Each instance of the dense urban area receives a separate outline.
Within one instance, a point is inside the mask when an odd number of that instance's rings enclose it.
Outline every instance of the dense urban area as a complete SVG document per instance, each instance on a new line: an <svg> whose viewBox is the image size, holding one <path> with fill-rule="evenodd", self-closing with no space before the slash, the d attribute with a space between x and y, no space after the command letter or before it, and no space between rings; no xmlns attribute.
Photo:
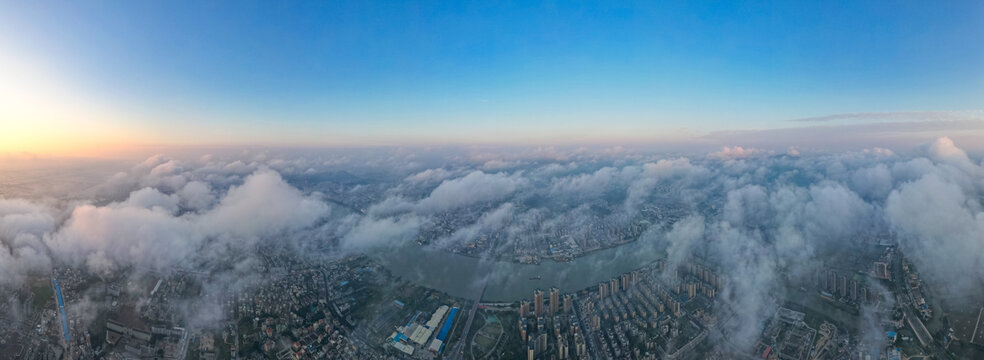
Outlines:
<svg viewBox="0 0 984 360"><path fill-rule="evenodd" d="M700 258L692 258L670 268L663 259L586 288L563 291L546 283L523 300L508 302L461 298L413 284L388 270L369 257L356 255L322 262L299 261L283 255L266 255L250 270L257 275L223 298L201 298L202 288L215 279L204 273L184 272L146 276L141 279L96 277L72 268L58 268L48 277L36 277L23 287L4 294L17 300L1 304L0 313L21 315L3 318L0 336L0 355L13 359L435 359L523 358L528 359L866 359L978 358L984 348L983 308L944 308L914 267L895 246L872 243L864 253L822 265L806 281L789 281L784 299L749 351L730 341L720 324L739 320L733 315L742 308L717 310L725 283L735 280L727 269ZM209 326L189 329L184 316L189 308L207 308L219 320ZM881 336L861 336L858 327L861 316L871 313L883 314L875 325ZM95 308L89 301L112 305Z"/></svg>
<svg viewBox="0 0 984 360"><path fill-rule="evenodd" d="M945 138L934 144L956 158L927 154L910 159L885 150L829 155L759 153L736 158L729 151L690 158L651 154L624 160L622 155L559 160L518 160L508 165L466 162L435 166L423 163L396 170L330 165L323 159L289 163L265 156L248 164L237 160L151 158L112 178L133 178L133 190L99 194L98 179L67 212L40 200L0 199L0 234L7 277L0 279L0 358L29 360L88 359L708 359L884 360L984 358L984 304L981 300L976 228L944 217L922 220L929 214L961 209L972 225L977 202L959 197L925 196L949 175L955 184L975 184L960 174L981 168ZM0 191L29 193L38 174L9 175ZM899 177L874 188L869 180L880 175ZM935 206L946 198L956 201L954 207ZM937 222L954 237L934 232Z"/></svg>

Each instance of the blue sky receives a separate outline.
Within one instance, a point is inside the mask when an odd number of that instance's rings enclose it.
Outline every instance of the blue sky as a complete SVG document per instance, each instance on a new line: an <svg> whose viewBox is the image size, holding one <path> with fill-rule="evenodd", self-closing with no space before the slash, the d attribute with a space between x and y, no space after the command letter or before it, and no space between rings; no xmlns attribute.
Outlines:
<svg viewBox="0 0 984 360"><path fill-rule="evenodd" d="M155 143L235 143L388 144L493 142L508 139L531 142L647 140L672 141L720 131L782 128L797 125L785 120L848 113L894 113L980 110L984 102L984 3L954 1L774 2L722 3L644 2L477 3L328 1L312 2L55 1L51 2L6 2L0 6L0 60L31 69L30 73L8 65L7 77L27 72L16 81L48 85L29 88L41 99L56 93L101 110L88 127L117 130L117 137ZM3 114L6 122L31 122L36 109ZM71 115L42 113L38 118L61 118L61 124L72 122ZM38 102L56 107L69 101L57 98Z"/></svg>

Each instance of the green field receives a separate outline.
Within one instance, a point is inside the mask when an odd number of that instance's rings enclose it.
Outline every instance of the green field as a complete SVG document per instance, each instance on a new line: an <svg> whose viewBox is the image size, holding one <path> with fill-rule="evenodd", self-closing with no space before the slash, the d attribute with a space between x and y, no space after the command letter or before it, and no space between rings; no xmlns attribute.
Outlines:
<svg viewBox="0 0 984 360"><path fill-rule="evenodd" d="M30 279L30 286L33 297L32 302L33 307L36 311L45 307L49 301L54 301L54 291L49 279L45 277L35 277Z"/></svg>
<svg viewBox="0 0 984 360"><path fill-rule="evenodd" d="M478 359L503 345L505 339L500 339L504 331L503 326L494 314L483 312L477 316L473 327L474 334L469 355L474 355L474 358ZM489 357L494 357L495 353L494 351Z"/></svg>

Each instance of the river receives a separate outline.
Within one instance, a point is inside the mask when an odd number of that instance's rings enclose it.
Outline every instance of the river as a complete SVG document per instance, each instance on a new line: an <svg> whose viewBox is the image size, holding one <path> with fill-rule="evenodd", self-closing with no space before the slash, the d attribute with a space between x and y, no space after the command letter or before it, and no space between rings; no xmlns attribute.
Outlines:
<svg viewBox="0 0 984 360"><path fill-rule="evenodd" d="M655 242L636 241L625 245L591 252L566 263L545 260L539 265L513 263L501 261L497 262L491 274L476 274L479 259L471 257L409 245L376 253L375 257L394 274L415 283L460 297L474 296L481 276L491 276L482 301L495 302L510 302L532 297L534 288L546 289L556 286L564 292L577 291L649 264L663 255L662 245ZM536 276L540 276L540 280L530 280Z"/></svg>

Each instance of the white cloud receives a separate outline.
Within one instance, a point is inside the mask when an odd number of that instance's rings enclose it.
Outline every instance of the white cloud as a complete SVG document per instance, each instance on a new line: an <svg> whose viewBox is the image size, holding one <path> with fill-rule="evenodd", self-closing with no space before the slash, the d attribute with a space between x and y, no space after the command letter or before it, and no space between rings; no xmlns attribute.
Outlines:
<svg viewBox="0 0 984 360"><path fill-rule="evenodd" d="M62 228L47 241L49 247L57 258L72 264L84 263L93 271L104 274L117 269L122 266L138 266L157 269L164 269L195 253L201 245L202 236L194 231L188 219L175 217L160 209L153 210L136 207L100 207L89 205L84 205L75 208L70 218Z"/></svg>
<svg viewBox="0 0 984 360"><path fill-rule="evenodd" d="M177 194L180 199L181 206L193 210L202 210L210 208L216 200L215 196L212 192L211 188L208 183L200 181L191 181L186 184Z"/></svg>
<svg viewBox="0 0 984 360"><path fill-rule="evenodd" d="M406 181L414 183L418 183L433 182L442 181L454 175L451 171L446 170L443 168L436 168L434 169L428 169L415 174L409 176L405 178L405 182Z"/></svg>
<svg viewBox="0 0 984 360"><path fill-rule="evenodd" d="M247 177L242 185L231 188L214 209L202 215L199 225L205 234L216 236L225 235L240 237L259 237L275 235L290 230L296 230L310 225L328 213L328 206L318 199L303 195L300 191L286 183L279 174L271 170L260 170Z"/></svg>
<svg viewBox="0 0 984 360"><path fill-rule="evenodd" d="M53 210L45 206L19 199L0 199L0 286L19 284L32 272L40 272L50 268L51 263L46 253L46 249L40 238L54 230L56 226L56 221Z"/></svg>
<svg viewBox="0 0 984 360"><path fill-rule="evenodd" d="M341 243L342 247L346 249L365 249L382 246L405 243L415 237L418 230L424 221L416 216L401 216L378 219L370 217L361 218L353 229L345 234Z"/></svg>
<svg viewBox="0 0 984 360"><path fill-rule="evenodd" d="M503 173L488 174L481 171L474 171L463 177L445 181L435 188L427 198L421 200L418 204L419 210L435 212L446 211L463 206L477 203L501 200L523 187L529 182L518 174L510 175Z"/></svg>
<svg viewBox="0 0 984 360"><path fill-rule="evenodd" d="M736 146L734 147L723 147L722 150L709 154L709 156L718 158L723 159L735 159L758 155L764 152L758 149L752 148L744 148L740 146Z"/></svg>
<svg viewBox="0 0 984 360"><path fill-rule="evenodd" d="M119 205L126 207L135 207L149 209L159 208L171 214L175 214L179 210L178 206L179 198L175 195L166 195L154 188L148 187L132 192L127 200Z"/></svg>

